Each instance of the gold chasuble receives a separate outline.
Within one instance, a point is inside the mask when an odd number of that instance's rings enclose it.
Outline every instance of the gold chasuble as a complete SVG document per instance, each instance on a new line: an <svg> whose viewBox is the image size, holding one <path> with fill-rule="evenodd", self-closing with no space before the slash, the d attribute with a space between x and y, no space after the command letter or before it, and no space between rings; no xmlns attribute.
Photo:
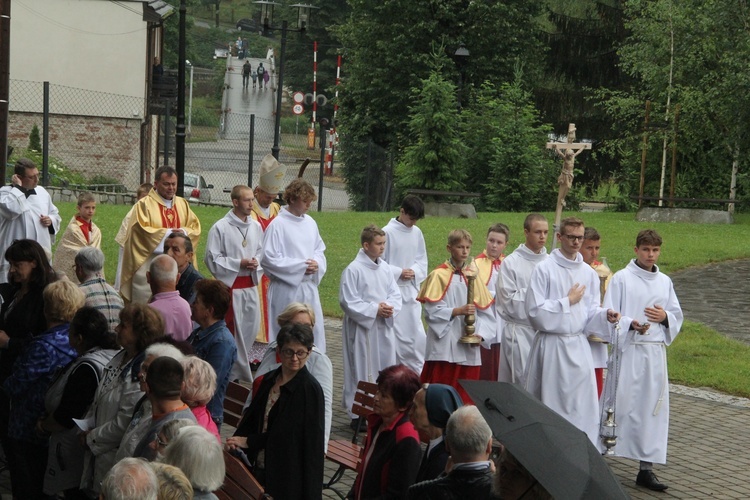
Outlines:
<svg viewBox="0 0 750 500"><path fill-rule="evenodd" d="M433 303L443 300L454 274L461 274L461 279L468 283L462 271L455 268L449 259L431 272L422 284L417 300L422 303L429 302ZM474 305L479 309L484 310L491 306L494 302L485 284L476 278L473 283L474 289Z"/></svg>
<svg viewBox="0 0 750 500"><path fill-rule="evenodd" d="M486 286L488 286L493 272L497 273L504 257L502 254L498 259L493 260L488 257L484 251L473 260L478 270L478 279Z"/></svg>
<svg viewBox="0 0 750 500"><path fill-rule="evenodd" d="M174 196L172 208L167 208L159 195L153 188L147 196L138 201L134 206L130 220L126 239L123 249L123 259L121 285L121 294L128 303L132 300L132 293L133 277L142 265L149 260L155 250L164 238L168 230L183 228L191 240L197 256L197 246L200 238L201 228L200 222L190 208L188 203L183 197ZM194 257L194 265L198 266L197 261Z"/></svg>

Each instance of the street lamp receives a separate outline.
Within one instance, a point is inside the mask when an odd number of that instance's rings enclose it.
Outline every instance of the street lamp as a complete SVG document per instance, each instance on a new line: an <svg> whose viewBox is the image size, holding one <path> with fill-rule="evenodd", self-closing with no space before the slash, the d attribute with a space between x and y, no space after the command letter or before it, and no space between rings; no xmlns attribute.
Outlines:
<svg viewBox="0 0 750 500"><path fill-rule="evenodd" d="M312 10L319 8L312 5L302 4L295 4L290 7L298 8L298 18L297 29L288 29L288 25L286 20L282 21L281 28L272 27L274 6L281 5L276 2L265 0L258 0L253 3L260 5L261 9L261 18L263 22L263 26L264 36L269 31L281 29L281 40L280 55L278 63L278 76L276 102L276 110L274 132L274 142L272 148L272 155L278 160L279 154L281 107L283 88L284 63L286 47L286 37L288 31L299 32L304 32Z"/></svg>
<svg viewBox="0 0 750 500"><path fill-rule="evenodd" d="M190 84L189 95L188 112L188 116L187 133L189 137L191 134L192 108L193 92L193 83L194 67L189 60L184 61L190 68Z"/></svg>
<svg viewBox="0 0 750 500"><path fill-rule="evenodd" d="M458 94L457 98L458 102L458 108L459 112L462 109L461 98L463 90L463 85L465 78L465 72L466 64L470 56L470 52L462 42L459 46L455 52L454 57L459 70L459 77Z"/></svg>

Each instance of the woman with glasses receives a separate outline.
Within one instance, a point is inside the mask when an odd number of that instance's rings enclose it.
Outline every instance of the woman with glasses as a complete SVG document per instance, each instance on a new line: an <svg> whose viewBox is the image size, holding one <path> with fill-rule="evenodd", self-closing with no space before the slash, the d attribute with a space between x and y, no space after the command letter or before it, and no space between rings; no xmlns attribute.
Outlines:
<svg viewBox="0 0 750 500"><path fill-rule="evenodd" d="M305 364L313 346L313 331L311 326L291 323L281 328L277 337L277 353L281 360L281 367L255 379L252 402L245 413L234 436L226 440L229 451L241 449L248 457L254 475L265 487L266 493L275 498L318 499L322 497L324 446L324 396L320 385L308 371Z"/></svg>
<svg viewBox="0 0 750 500"><path fill-rule="evenodd" d="M333 373L331 360L314 344L305 364L306 368L310 373L320 384L324 394L325 404L325 446L326 452L330 434L332 415L333 387ZM277 317L279 328L291 323L303 324L315 328L315 314L312 307L308 304L297 302L292 302ZM277 343L273 340L268 346L260 365L255 373L256 378L281 366L281 358L277 353ZM250 398L244 406L249 406Z"/></svg>

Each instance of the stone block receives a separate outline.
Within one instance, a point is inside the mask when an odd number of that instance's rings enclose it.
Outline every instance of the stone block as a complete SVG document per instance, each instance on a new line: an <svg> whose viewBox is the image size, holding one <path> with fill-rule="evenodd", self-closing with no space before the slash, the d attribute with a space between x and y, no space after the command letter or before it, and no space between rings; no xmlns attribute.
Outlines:
<svg viewBox="0 0 750 500"><path fill-rule="evenodd" d="M428 202L425 205L425 215L458 218L469 218L476 219L477 215L474 207L472 204Z"/></svg>
<svg viewBox="0 0 750 500"><path fill-rule="evenodd" d="M636 220L642 222L682 222L693 223L716 224L733 224L733 215L726 211L699 209L694 209L658 207L647 207L639 210L636 215Z"/></svg>

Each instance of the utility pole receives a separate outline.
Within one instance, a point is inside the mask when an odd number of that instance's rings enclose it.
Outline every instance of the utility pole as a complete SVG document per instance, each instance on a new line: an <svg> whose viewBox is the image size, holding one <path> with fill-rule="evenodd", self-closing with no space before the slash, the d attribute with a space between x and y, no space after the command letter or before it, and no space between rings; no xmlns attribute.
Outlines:
<svg viewBox="0 0 750 500"><path fill-rule="evenodd" d="M177 196L184 196L185 146L186 133L185 128L185 91L186 57L185 45L186 31L186 0L180 0L179 14L178 63L178 81L177 110L176 142L175 165L178 179Z"/></svg>
<svg viewBox="0 0 750 500"><path fill-rule="evenodd" d="M11 0L0 0L0 180L0 184L4 184L6 169L8 146L8 124L9 102L9 73L10 51L10 28Z"/></svg>

